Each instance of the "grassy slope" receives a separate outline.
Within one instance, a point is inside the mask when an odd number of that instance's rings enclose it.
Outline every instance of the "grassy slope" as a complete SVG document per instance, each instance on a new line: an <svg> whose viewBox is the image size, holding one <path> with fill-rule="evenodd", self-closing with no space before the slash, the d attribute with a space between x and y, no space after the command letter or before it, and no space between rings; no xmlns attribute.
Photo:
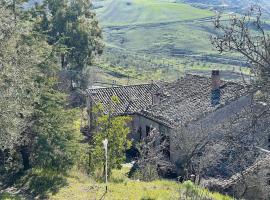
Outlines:
<svg viewBox="0 0 270 200"><path fill-rule="evenodd" d="M165 1L153 0L132 0L134 1L126 0L111 0L106 2L105 7L97 11L100 21L103 26L110 26L133 25L138 24L157 23L178 21L191 20L203 18L208 17L213 15L213 12L192 7L190 5L179 3L174 3Z"/></svg>
<svg viewBox="0 0 270 200"><path fill-rule="evenodd" d="M180 192L183 195L187 190L185 189L189 188L189 192L194 193L199 193L203 196L209 197L209 199L218 200L232 200L231 198L223 196L219 194L215 193L211 193L205 190L190 186L190 184L186 184L182 185L175 182L171 181L160 180L151 182L145 182L135 181L128 179L126 174L129 170L129 168L124 168L121 170L116 170L113 172L113 176L108 188L110 188L104 199L111 200L136 200L145 199L168 200L172 200L179 199ZM66 187L61 189L57 194L50 196L50 200L70 200L77 199L75 200L98 199L102 199L105 189L105 185L100 183L95 183L90 179L81 174L77 173L73 173L73 175L68 178L69 185Z"/></svg>
<svg viewBox="0 0 270 200"><path fill-rule="evenodd" d="M230 70L236 67L232 64L222 64L215 61L204 60L203 55L208 55L219 56L217 52L212 46L209 39L210 34L213 33L211 19L214 15L214 12L204 9L199 9L183 3L174 3L169 0L108 0L102 1L103 7L96 10L97 15L104 30L104 36L107 47L111 47L119 50L110 52L110 56L106 51L105 56L112 58L106 58L108 64L120 68L128 68L134 71L141 67L141 59L131 58L129 54L138 53L142 56L146 54L156 60L154 64L149 62L148 66L155 66L155 63L165 60L168 62L177 63L179 65L169 66L169 76L166 70L166 74L160 73L163 69L151 71L143 66L143 77L138 73L138 82L142 79L154 80L159 79L165 79L170 80L174 79L183 72L184 67L190 70L204 69L205 73L210 73L206 69L217 68L224 70ZM128 57L136 62L135 64L129 61L124 61L117 51L120 51ZM116 58L121 60L121 63L110 63L110 60ZM109 80L115 79L119 83L128 81L123 81L110 75ZM235 71L239 71L238 66ZM132 76L132 74L124 73L128 75ZM106 66L103 62L103 68Z"/></svg>
<svg viewBox="0 0 270 200"><path fill-rule="evenodd" d="M187 52L201 53L211 51L211 46L209 41L207 28L211 24L204 22L198 23L197 20L198 20L214 16L214 13L208 10L199 9L183 3L174 3L158 0L133 0L129 6L126 0L112 0L106 2L104 8L96 10L102 27L113 26L118 26L117 30L105 30L104 34L107 43L111 45L134 51L145 51L151 54L157 48L163 51L160 52L170 51L172 47ZM121 40L118 38L124 38Z"/></svg>

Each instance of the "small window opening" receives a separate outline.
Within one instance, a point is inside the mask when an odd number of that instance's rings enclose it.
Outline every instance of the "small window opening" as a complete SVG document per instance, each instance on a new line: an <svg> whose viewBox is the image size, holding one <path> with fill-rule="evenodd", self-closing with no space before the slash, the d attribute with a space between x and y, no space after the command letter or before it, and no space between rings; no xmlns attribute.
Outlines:
<svg viewBox="0 0 270 200"><path fill-rule="evenodd" d="M150 126L146 126L146 136L149 136L150 130L151 132L151 127Z"/></svg>
<svg viewBox="0 0 270 200"><path fill-rule="evenodd" d="M153 131L154 127L153 129L152 126L146 126L146 136L149 136L150 132Z"/></svg>
<svg viewBox="0 0 270 200"><path fill-rule="evenodd" d="M139 127L138 131L137 131L139 135L139 140L142 140L142 129L143 128Z"/></svg>
<svg viewBox="0 0 270 200"><path fill-rule="evenodd" d="M270 136L268 136L268 148L270 151Z"/></svg>

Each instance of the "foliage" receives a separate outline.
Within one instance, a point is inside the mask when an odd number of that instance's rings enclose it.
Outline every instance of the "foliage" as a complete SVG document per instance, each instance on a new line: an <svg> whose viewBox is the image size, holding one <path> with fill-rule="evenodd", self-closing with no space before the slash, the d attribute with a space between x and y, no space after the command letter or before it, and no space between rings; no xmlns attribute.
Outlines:
<svg viewBox="0 0 270 200"><path fill-rule="evenodd" d="M77 0L79 1L62 0L58 1L46 0L40 8L42 11L40 15L40 22L37 27L37 30L46 34L49 44L54 45L58 50L59 56L61 59L61 65L63 69L72 70L71 77L69 77L82 87L87 87L81 77L82 70L89 65L91 65L95 55L102 53L103 45L101 41L102 36L101 34L101 30L98 26L98 22L95 18L95 14L90 10L91 6L91 0Z"/></svg>
<svg viewBox="0 0 270 200"><path fill-rule="evenodd" d="M34 82L33 78L36 72L34 68L39 63L38 59L41 58L35 52L34 48L25 43L24 37L28 36L29 32L28 28L19 23L16 27L8 10L1 8L0 13L0 25L1 29L0 44L0 58L1 62L0 75L0 91L1 95L0 100L0 115L1 119L0 128L1 129L0 144L1 150L4 150L13 146L17 141L19 137L19 133L23 131L26 127L27 119L31 114L33 110L33 104L36 95ZM25 34L24 35L20 35L19 31L23 30Z"/></svg>
<svg viewBox="0 0 270 200"><path fill-rule="evenodd" d="M41 99L35 113L36 120L33 126L33 131L36 137L33 147L33 154L31 158L34 167L35 166L50 169L63 172L73 166L79 156L80 157L81 150L80 141L82 140L81 135L79 129L75 127L75 120L74 116L78 116L77 111L70 109L65 109L66 100L66 96L52 89L48 89L47 91L42 92Z"/></svg>
<svg viewBox="0 0 270 200"><path fill-rule="evenodd" d="M132 179L136 180L149 181L153 181L159 179L158 170L157 172L157 167L155 165L151 164L144 164L146 165L134 171L135 172L131 174Z"/></svg>
<svg viewBox="0 0 270 200"><path fill-rule="evenodd" d="M6 192L4 193L0 193L0 199L3 200L21 200L21 198L15 195L10 194Z"/></svg>
<svg viewBox="0 0 270 200"><path fill-rule="evenodd" d="M127 125L127 123L131 120L130 117L123 116L113 117L110 112L108 114L104 114L103 106L99 104L96 109L96 113L102 113L98 118L96 126L97 127L94 132L92 140L90 142L90 147L89 154L90 160L89 164L90 169L90 173L94 173L101 170L101 172L103 171L104 161L105 161L104 148L102 142L106 137L108 140L108 164L109 162L108 168L109 176L111 173L112 169L117 168L121 168L121 164L125 161L125 151L130 147L131 143L127 138L130 131ZM117 103L118 99L117 97L112 97L113 102Z"/></svg>
<svg viewBox="0 0 270 200"><path fill-rule="evenodd" d="M39 100L39 90L35 81L39 73L38 66L46 59L42 54L47 51L47 46L42 46L43 44L40 40L38 44L31 41L31 36L32 24L19 19L19 18L15 21L10 10L5 7L1 7L0 10L0 64L0 118L0 170L2 175L0 179L5 178L4 175L8 175L8 178L12 178L12 176L23 168L22 163L22 156L20 155L21 147L27 145L29 141L29 137L25 134L31 125L30 121L34 110L34 104Z"/></svg>
<svg viewBox="0 0 270 200"><path fill-rule="evenodd" d="M220 53L227 53L225 52L235 53L236 52L240 54L246 59L250 66L252 73L258 78L257 82L260 86L264 86L265 90L269 90L269 86L268 86L270 74L270 70L269 66L270 62L269 57L269 44L270 36L268 32L268 27L267 23L264 19L263 13L263 9L257 5L255 5L250 7L250 8L243 16L239 16L232 14L228 22L224 23L221 14L217 16L214 22L215 27L219 34L211 36L211 40L213 45Z"/></svg>
<svg viewBox="0 0 270 200"><path fill-rule="evenodd" d="M34 25L39 24L35 19L23 18L19 15L14 19L8 7L0 7L0 61L0 89L1 93L0 102L0 163L1 181L14 181L19 175L23 175L23 171L29 169L30 167L45 168L63 173L74 165L79 160L83 154L84 148L80 143L82 139L76 122L78 115L76 110L67 107L68 104L66 95L58 91L57 84L60 67L57 58L57 49L48 43L43 35L33 30ZM23 9L16 12L24 13Z"/></svg>

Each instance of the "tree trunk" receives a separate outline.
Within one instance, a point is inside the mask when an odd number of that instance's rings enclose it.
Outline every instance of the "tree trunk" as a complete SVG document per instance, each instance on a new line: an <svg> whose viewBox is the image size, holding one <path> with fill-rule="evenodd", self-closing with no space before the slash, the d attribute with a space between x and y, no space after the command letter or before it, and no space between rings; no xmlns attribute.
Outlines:
<svg viewBox="0 0 270 200"><path fill-rule="evenodd" d="M21 153L23 164L23 169L24 171L30 169L30 161L29 156L30 158L29 148L26 146L22 146L24 147L21 147L20 153Z"/></svg>

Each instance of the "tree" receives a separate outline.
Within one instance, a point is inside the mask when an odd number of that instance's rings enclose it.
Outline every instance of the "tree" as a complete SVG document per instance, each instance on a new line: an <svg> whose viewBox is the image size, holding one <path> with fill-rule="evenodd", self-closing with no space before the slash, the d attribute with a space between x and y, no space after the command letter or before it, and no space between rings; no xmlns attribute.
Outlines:
<svg viewBox="0 0 270 200"><path fill-rule="evenodd" d="M260 86L264 86L265 90L269 90L270 66L270 61L269 57L270 53L270 34L266 31L267 27L267 23L263 21L263 15L262 10L259 6L255 5L250 8L250 10L244 15L239 15L241 16L235 14L231 15L229 21L223 22L221 15L218 15L214 22L215 29L217 30L217 35L211 36L211 40L213 45L220 53L227 52L234 52L238 53L243 56L248 62L250 67L253 74L258 77L257 82Z"/></svg>
<svg viewBox="0 0 270 200"><path fill-rule="evenodd" d="M34 109L33 105L37 97L37 89L33 78L37 75L37 69L35 68L43 59L36 52L36 46L30 46L26 40L30 34L30 29L20 22L15 23L10 10L3 7L0 10L0 66L0 90L1 94L0 99L0 142L1 162L7 165L6 161L10 158L11 153L21 142L20 138L22 133L27 129L29 120L32 114ZM24 33L21 34L22 29Z"/></svg>
<svg viewBox="0 0 270 200"><path fill-rule="evenodd" d="M109 164L108 173L110 176L112 169L121 168L121 164L125 161L125 154L126 150L130 147L131 143L128 139L128 135L130 131L127 125L130 121L130 117L122 116L111 116L111 110L108 114L104 114L104 110L102 104L96 106L95 111L96 114L100 114L96 122L96 128L93 132L93 135L89 143L90 144L89 153L89 161L90 173L94 174L95 172L100 171L103 173L103 169L104 163L104 150L102 142L106 137L108 140L108 162ZM117 97L112 97L112 101L117 104L118 99Z"/></svg>
<svg viewBox="0 0 270 200"><path fill-rule="evenodd" d="M60 68L58 64L54 46L48 44L43 35L39 34L33 30L35 20L30 21L19 16L15 22L10 10L6 6L0 9L0 79L0 131L0 165L1 179L7 181L13 178L17 174L32 167L47 168L64 172L72 166L81 151L79 128L74 125L76 118L76 110L68 109L66 95L56 90L57 80L57 74Z"/></svg>
<svg viewBox="0 0 270 200"><path fill-rule="evenodd" d="M87 86L82 76L83 69L92 64L95 55L103 53L102 52L103 45L101 41L102 37L101 30L98 25L98 21L96 20L95 15L90 9L92 5L90 0L80 0L76 1L70 0L62 0L58 1L48 0L40 7L43 9L40 14L40 23L37 29L42 33L46 33L49 44L54 45L58 50L61 61L62 69L69 70L71 83L73 82L83 88Z"/></svg>
<svg viewBox="0 0 270 200"><path fill-rule="evenodd" d="M66 101L66 95L57 91L53 89L49 85L49 87L42 90L41 98L36 108L33 118L35 118L34 124L31 128L31 133L34 137L31 146L32 147L31 154L31 162L33 167L51 169L62 173L71 168L75 164L77 160L83 153L83 145L79 143L83 140L80 130L76 125L76 116L78 116L78 112L73 109L65 109Z"/></svg>

